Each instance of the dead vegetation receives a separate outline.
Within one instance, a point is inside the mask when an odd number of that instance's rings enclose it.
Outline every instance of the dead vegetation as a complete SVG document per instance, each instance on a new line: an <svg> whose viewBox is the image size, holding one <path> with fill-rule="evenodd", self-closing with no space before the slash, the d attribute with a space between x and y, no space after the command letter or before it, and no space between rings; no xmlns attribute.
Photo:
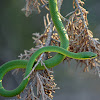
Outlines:
<svg viewBox="0 0 100 100"><path fill-rule="evenodd" d="M90 60L76 60L77 64L77 65L82 66L83 64L85 65L84 70L84 72L88 71L91 69L95 69L98 73L100 76L100 69L99 71L100 63L100 43L98 38L93 38L93 33L88 28L88 22L87 18L88 10L87 12L85 8L83 8L84 2L81 0L73 0L73 5L74 11L71 12L64 17L61 14L61 19L66 22L65 28L68 34L69 38L69 51L77 53L77 52L90 51L91 51L98 54L97 58ZM25 96L17 96L25 100L48 100L46 99L52 100L53 98L52 92L53 94L57 88L58 89L59 89L56 85L54 81L54 78L52 74L53 73L52 69L47 69L43 61L43 60L53 57L49 54L51 53L43 53L37 60L37 62L33 69L30 73L31 77L28 87L26 88L22 94ZM53 45L60 46L60 42L59 37L56 30L54 25L53 24L52 19L49 18L49 14L47 14L46 17L44 15L44 25L45 29L43 33L44 34L34 33L33 32L33 37L32 37L36 46L34 49L33 46L30 50L26 50L25 49L24 54L20 54L20 59L23 59L28 60L35 51L44 46L45 46ZM48 11L49 10L48 5L48 0L26 0L26 6L21 10L25 11L25 15L28 17L34 10L39 12L38 13L42 12L40 10L41 7L45 7ZM42 66L43 64L45 68L45 70L40 71L36 71L35 68L41 61ZM60 8L63 1L64 0L58 0L58 3L59 11L60 13ZM67 57L63 60L65 61L66 60L68 62L72 59Z"/></svg>

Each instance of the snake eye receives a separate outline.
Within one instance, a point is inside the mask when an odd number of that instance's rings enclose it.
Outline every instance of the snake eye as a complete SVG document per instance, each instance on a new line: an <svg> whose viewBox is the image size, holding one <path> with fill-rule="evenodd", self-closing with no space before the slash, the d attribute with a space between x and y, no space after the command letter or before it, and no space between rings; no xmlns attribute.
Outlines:
<svg viewBox="0 0 100 100"><path fill-rule="evenodd" d="M90 58L96 57L94 56L90 56Z"/></svg>
<svg viewBox="0 0 100 100"><path fill-rule="evenodd" d="M95 55L91 55L90 58L93 58L97 56L96 53Z"/></svg>

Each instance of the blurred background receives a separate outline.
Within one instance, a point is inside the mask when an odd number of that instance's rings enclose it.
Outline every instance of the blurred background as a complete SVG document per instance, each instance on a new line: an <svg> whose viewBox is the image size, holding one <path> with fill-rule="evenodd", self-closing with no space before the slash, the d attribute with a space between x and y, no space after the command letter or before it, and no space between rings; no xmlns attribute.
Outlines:
<svg viewBox="0 0 100 100"><path fill-rule="evenodd" d="M18 59L18 55L21 53L25 53L22 51L27 50L28 50L32 47L34 47L32 37L32 33L36 32L43 33L44 29L43 18L43 16L45 16L47 12L48 11L43 8L40 10L43 11L39 14L36 12L34 12L28 17L27 18L21 10L25 5L25 0L1 0L0 3L0 65L1 65L6 62L11 60ZM54 94L54 98L53 100L95 100L100 100L100 79L97 74L96 76L93 71L87 72L84 73L81 67L76 68L74 59L69 67L67 62L62 63L54 68L54 73L55 81L58 87L60 87L60 90L56 90L56 93ZM89 26L88 26L90 30L94 33L94 37L99 38L100 40L100 9L100 0L86 0L84 8L86 8L89 12L88 16ZM3 83L5 88L8 89L12 89L18 86L18 85L21 80L21 79L17 78L21 75L17 76L16 78L14 74L14 77L10 71L4 78ZM73 0L64 0L63 3L61 11L62 15L64 16L73 10L72 4ZM10 100L13 98L8 98L0 97L0 100Z"/></svg>

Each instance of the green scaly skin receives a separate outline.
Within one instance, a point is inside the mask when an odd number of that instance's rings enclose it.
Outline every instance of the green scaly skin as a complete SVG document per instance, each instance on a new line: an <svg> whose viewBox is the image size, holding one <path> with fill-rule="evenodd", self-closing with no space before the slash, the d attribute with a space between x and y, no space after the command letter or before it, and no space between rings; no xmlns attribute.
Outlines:
<svg viewBox="0 0 100 100"><path fill-rule="evenodd" d="M3 77L8 71L18 68L24 68L26 69L24 78L31 72L32 68L37 57L44 52L56 52L60 54L58 54L52 58L48 60L45 61L45 66L46 64L47 68L51 68L55 66L61 62L65 57L65 56L76 59L82 60L95 58L97 55L95 53L91 52L85 52L75 53L67 51L68 50L69 42L68 36L64 27L59 16L57 5L57 0L49 0L49 6L52 19L57 30L59 34L61 42L61 47L53 46L44 47L36 51L31 57L29 61L25 60L16 60L10 61L2 65L0 69L0 95L3 96L8 97L12 97L17 95L21 93L25 88L28 83L29 79L30 78L28 78L24 80L22 80L22 81L18 87L16 89L12 90L8 90L4 89L4 87L2 85L2 81ZM36 70L41 70L45 69L44 67L39 64L36 68Z"/></svg>

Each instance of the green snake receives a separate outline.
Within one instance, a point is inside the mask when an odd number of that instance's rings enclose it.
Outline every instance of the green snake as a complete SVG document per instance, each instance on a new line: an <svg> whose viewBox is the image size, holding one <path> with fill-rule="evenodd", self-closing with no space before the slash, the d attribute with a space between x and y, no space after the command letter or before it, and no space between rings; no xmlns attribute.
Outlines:
<svg viewBox="0 0 100 100"><path fill-rule="evenodd" d="M75 53L68 51L69 43L69 39L66 31L63 25L59 15L57 4L57 0L49 0L49 7L51 16L54 24L56 28L59 35L60 39L61 42L60 47L56 46L50 46L41 48L34 53L33 54L30 58L29 62L28 60L13 60L8 62L4 64L0 67L0 95L3 96L8 97L12 97L17 95L21 93L25 88L28 83L28 82L30 78L31 77L29 77L24 80L22 80L22 81L18 87L16 89L12 90L8 90L4 89L3 85L2 84L2 80L4 76L7 72L17 68L24 68L26 69L24 78L30 73L37 57L41 54L45 52L55 52L59 53L57 54L53 57L50 59L44 61L45 64L47 68L51 68L57 65L61 62L63 61L63 60L66 56L74 59L82 60L95 58L98 55L92 52L83 52ZM46 68L39 63L36 68L36 70L42 70Z"/></svg>

